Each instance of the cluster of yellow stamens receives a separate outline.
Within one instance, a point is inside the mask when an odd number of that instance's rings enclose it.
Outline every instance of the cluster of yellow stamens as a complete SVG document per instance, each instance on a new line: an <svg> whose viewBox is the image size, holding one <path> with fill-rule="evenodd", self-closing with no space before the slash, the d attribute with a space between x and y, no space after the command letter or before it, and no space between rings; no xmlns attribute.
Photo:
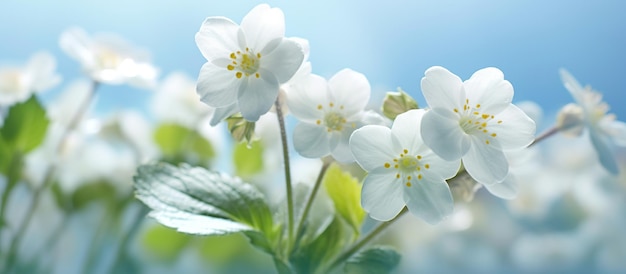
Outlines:
<svg viewBox="0 0 626 274"><path fill-rule="evenodd" d="M229 71L237 70L235 74L238 79L242 78L244 75L247 76L253 75L257 78L259 78L260 74L258 71L260 63L261 55L260 53L255 53L246 47L245 52L238 51L231 53L229 57L232 61L227 67Z"/></svg>
<svg viewBox="0 0 626 274"><path fill-rule="evenodd" d="M494 115L488 114L481 111L481 104L470 105L469 99L466 99L462 112L458 111L460 110L456 108L452 109L455 113L459 113L461 115L461 119L459 120L459 124L465 133L473 135L478 133L479 134L485 134L485 144L489 145L491 143L490 139L496 138L497 134L489 131L487 128L490 121L495 118ZM498 120L497 123L501 124L503 120Z"/></svg>
<svg viewBox="0 0 626 274"><path fill-rule="evenodd" d="M422 162L422 155L414 155L416 156L409 155L408 149L403 149L398 158L394 158L392 163L387 162L383 164L386 169L393 168L397 170L396 177L398 179L404 178L403 182L407 187L411 187L413 184L414 175L418 175L416 177L417 180L423 180L422 168L426 169L430 169L430 164Z"/></svg>
<svg viewBox="0 0 626 274"><path fill-rule="evenodd" d="M330 102L326 110L322 104L318 105L317 108L320 111L324 111L324 116L323 120L319 118L316 122L317 125L322 125L322 122L326 126L327 132L338 131L342 131L347 121L342 112L345 106L341 105L337 108L335 108L335 104L332 102ZM356 123L351 123L351 125L354 129L356 127Z"/></svg>

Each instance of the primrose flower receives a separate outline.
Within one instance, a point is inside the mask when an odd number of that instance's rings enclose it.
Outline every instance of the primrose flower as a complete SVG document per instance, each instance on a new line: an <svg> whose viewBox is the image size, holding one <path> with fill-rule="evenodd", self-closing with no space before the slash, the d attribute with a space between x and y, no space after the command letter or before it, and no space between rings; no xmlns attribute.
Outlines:
<svg viewBox="0 0 626 274"><path fill-rule="evenodd" d="M278 95L279 85L289 80L295 73L303 62L304 52L298 43L292 40L284 38L284 16L281 10L277 8L271 8L266 4L261 4L252 9L243 19L240 26L225 17L210 17L205 20L195 37L196 42L199 49L208 62L203 65L198 76L197 91L202 101L212 107L219 108L228 107L223 112L228 112L239 109L246 120L255 121L263 114L269 111Z"/></svg>
<svg viewBox="0 0 626 274"><path fill-rule="evenodd" d="M609 107L606 103L602 101L602 95L594 90L589 86L583 88L573 76L565 69L561 69L560 72L562 80L566 88L574 98L578 106L574 105L569 105L564 108L565 113L570 113L570 109L578 109L581 118L576 120L578 125L570 125L569 128L578 128L577 133L581 135L583 127L588 129L590 138L599 158L600 162L605 169L613 174L619 174L619 168L613 155L611 146L617 146L626 147L626 123L616 120L615 114L607 114Z"/></svg>
<svg viewBox="0 0 626 274"><path fill-rule="evenodd" d="M348 145L349 138L353 131L365 124L363 120L367 116L364 109L369 100L371 90L367 78L362 74L349 69L344 69L335 74L328 82L322 77L312 74L309 79L309 85L300 90L294 89L287 98L287 105L295 117L300 121L293 130L294 145L297 152L308 158L320 158L330 154L339 162L350 162L354 161Z"/></svg>
<svg viewBox="0 0 626 274"><path fill-rule="evenodd" d="M35 92L41 92L54 86L60 82L61 77L55 73L56 62L53 56L45 52L40 52L33 55L23 67L14 67L6 66L0 67L0 106L9 106L26 100Z"/></svg>
<svg viewBox="0 0 626 274"><path fill-rule="evenodd" d="M95 81L108 84L123 84L127 83L134 86L142 88L148 88L153 87L158 73L157 69L148 62L149 58L148 53L130 44L117 35L111 34L97 34L91 37L82 29L75 27L63 32L60 37L60 47L71 57L77 60L81 65L84 71Z"/></svg>
<svg viewBox="0 0 626 274"><path fill-rule="evenodd" d="M437 154L444 159L451 160L462 159L465 169L479 183L489 185L502 182L508 174L509 166L502 150L512 150L524 148L534 140L535 123L521 110L511 103L514 91L510 82L504 80L503 74L498 68L485 68L474 73L469 80L462 82L460 78L442 67L435 66L428 69L421 81L421 85L424 96L431 109L423 117L421 132L424 142Z"/></svg>
<svg viewBox="0 0 626 274"><path fill-rule="evenodd" d="M409 211L431 224L437 223L453 212L453 200L449 187L445 180L454 176L457 172L460 165L460 160L445 161L430 150L423 142L419 132L420 124L426 110L411 110L397 116L391 128L375 125L368 125L354 131L350 139L350 147L358 164L369 173L363 183L361 204L371 217L377 220L384 221L392 220L402 209L406 205Z"/></svg>

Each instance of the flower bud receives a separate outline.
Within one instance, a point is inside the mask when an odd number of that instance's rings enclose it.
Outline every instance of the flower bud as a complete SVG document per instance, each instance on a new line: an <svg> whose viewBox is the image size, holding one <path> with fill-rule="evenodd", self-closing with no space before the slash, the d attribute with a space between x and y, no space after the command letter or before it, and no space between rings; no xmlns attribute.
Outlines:
<svg viewBox="0 0 626 274"><path fill-rule="evenodd" d="M575 137L580 136L584 127L584 115L582 107L574 103L570 103L561 108L561 109L557 115L556 126L560 132L567 136Z"/></svg>
<svg viewBox="0 0 626 274"><path fill-rule="evenodd" d="M412 109L418 109L418 105L416 101L409 95L399 88L397 92L387 92L387 93L383 102L382 109L383 114L388 118L393 120L398 115Z"/></svg>

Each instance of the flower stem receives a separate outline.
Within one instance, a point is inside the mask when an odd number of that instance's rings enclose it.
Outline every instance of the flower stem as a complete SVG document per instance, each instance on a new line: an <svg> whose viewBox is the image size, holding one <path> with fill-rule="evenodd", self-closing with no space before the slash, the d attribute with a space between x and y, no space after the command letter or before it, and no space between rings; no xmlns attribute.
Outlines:
<svg viewBox="0 0 626 274"><path fill-rule="evenodd" d="M127 254L130 242L136 235L138 231L140 226L144 219L146 214L149 212L149 208L141 203L136 203L140 207L137 211L132 223L130 227L126 233L124 233L115 253L115 258L112 264L110 273L116 273L122 258L124 258ZM134 195L130 194L129 200L133 199Z"/></svg>
<svg viewBox="0 0 626 274"><path fill-rule="evenodd" d="M289 154L286 131L284 117L282 111L280 100L277 98L275 105L276 114L278 119L282 144L283 155L284 165L285 181L286 185L287 207L288 211L288 244L289 248L293 242L294 222L294 212L293 193L291 181L290 163L289 158Z"/></svg>
<svg viewBox="0 0 626 274"><path fill-rule="evenodd" d="M7 260L5 267L6 272L9 272L15 262L17 249L34 215L35 209L39 206L40 197L53 181L53 177L55 170L56 162L50 164L46 170L42 184L35 188L33 194L32 199L26 211L26 215L19 225L15 237L11 240L7 256ZM93 80L91 90L85 99L79 107L78 111L74 114L62 135L59 143L55 149L56 155L60 154L70 134L76 127L81 119L84 115L92 101L99 83Z"/></svg>
<svg viewBox="0 0 626 274"><path fill-rule="evenodd" d="M323 178L326 171L330 165L331 161L323 161L323 164L321 168L317 178L314 186L309 195L304 209L301 215L297 226L295 231L298 236L303 225L306 220L309 213L314 200L321 184Z"/></svg>
<svg viewBox="0 0 626 274"><path fill-rule="evenodd" d="M550 137L559 132L560 129L557 127L553 127L543 132L542 134L535 138L535 139L529 146L529 147L534 145Z"/></svg>
<svg viewBox="0 0 626 274"><path fill-rule="evenodd" d="M344 252L333 261L327 269L329 272L349 258L362 248L377 236L388 227L391 225L407 212L409 210L405 207L395 218L389 221L381 223L364 237L353 245L351 248Z"/></svg>

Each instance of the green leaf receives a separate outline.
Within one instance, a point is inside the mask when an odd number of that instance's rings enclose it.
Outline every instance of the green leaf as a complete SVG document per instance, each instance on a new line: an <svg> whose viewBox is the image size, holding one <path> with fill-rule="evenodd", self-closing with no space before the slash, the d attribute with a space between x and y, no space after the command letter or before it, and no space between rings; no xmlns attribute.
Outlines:
<svg viewBox="0 0 626 274"><path fill-rule="evenodd" d="M9 112L5 119L3 127L0 130L0 137L5 144L0 145L1 146L9 145L15 151L25 154L40 145L45 136L49 122L45 110L34 95L29 100L13 105L9 110ZM6 150L6 148L1 149Z"/></svg>
<svg viewBox="0 0 626 274"><path fill-rule="evenodd" d="M103 181L98 182L82 184L72 193L71 198L72 203L71 204L73 209L79 210L83 208L91 203L95 201L114 202L117 194L116 189L111 183Z"/></svg>
<svg viewBox="0 0 626 274"><path fill-rule="evenodd" d="M385 247L374 247L360 252L351 257L346 263L344 268L344 272L350 274L379 274L390 273L400 263L401 256L398 252L391 248Z"/></svg>
<svg viewBox="0 0 626 274"><path fill-rule="evenodd" d="M12 161L13 161L14 154L11 148L8 143L4 140L3 136L0 133L0 173L7 175L10 166Z"/></svg>
<svg viewBox="0 0 626 274"><path fill-rule="evenodd" d="M392 120L396 118L396 116L409 110L418 108L417 102L409 95L399 88L397 92L387 92L387 93L383 101L382 109L383 115Z"/></svg>
<svg viewBox="0 0 626 274"><path fill-rule="evenodd" d="M359 233L361 225L366 215L360 203L361 189L361 185L356 178L352 176L347 172L343 172L338 165L333 164L328 169L323 180L323 183L329 196L334 203L336 211L352 228L355 234Z"/></svg>
<svg viewBox="0 0 626 274"><path fill-rule="evenodd" d="M165 158L168 162L175 163L188 162L200 164L205 162L215 157L215 151L211 143L196 131L187 128L178 124L161 124L156 130L154 134L154 139L156 143L160 148Z"/></svg>
<svg viewBox="0 0 626 274"><path fill-rule="evenodd" d="M330 259L334 257L343 247L347 243L346 232L342 223L339 219L335 218L319 237L307 244L301 245L299 248L290 259L297 273L314 273L326 266Z"/></svg>
<svg viewBox="0 0 626 274"><path fill-rule="evenodd" d="M146 252L161 261L173 262L187 245L191 238L189 235L179 233L175 230L161 225L156 225L147 230L142 236L141 242Z"/></svg>
<svg viewBox="0 0 626 274"><path fill-rule="evenodd" d="M231 177L222 173L212 172L199 167L194 167L184 164L179 167L163 163L140 166L135 179L136 197L152 209L150 215L162 224L176 229L181 232L193 234L205 235L224 234L247 231L260 231L269 239L273 239L276 232L272 218L272 214L265 198L259 190L237 178Z"/></svg>
<svg viewBox="0 0 626 274"><path fill-rule="evenodd" d="M248 177L256 174L262 171L264 166L263 163L263 150L264 152L263 144L259 141L252 141L249 145L245 142L241 142L235 146L233 154L233 158L235 169L235 173L239 176L244 177Z"/></svg>

